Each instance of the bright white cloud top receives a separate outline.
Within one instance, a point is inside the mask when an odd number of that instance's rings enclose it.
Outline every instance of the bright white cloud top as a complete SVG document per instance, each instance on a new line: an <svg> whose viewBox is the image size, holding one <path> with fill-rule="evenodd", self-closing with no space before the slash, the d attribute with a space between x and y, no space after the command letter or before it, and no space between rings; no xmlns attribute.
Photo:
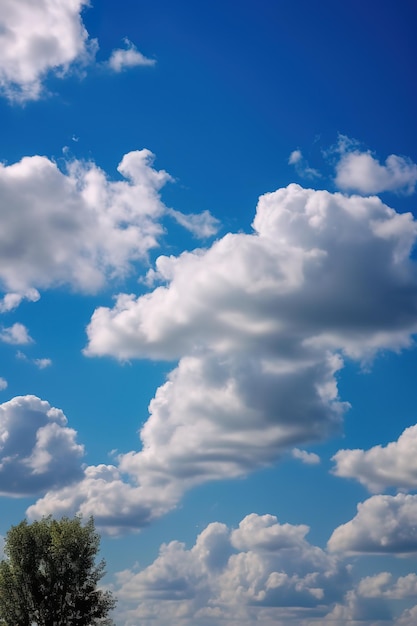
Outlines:
<svg viewBox="0 0 417 626"><path fill-rule="evenodd" d="M63 76L74 62L86 63L94 53L97 43L90 39L81 19L81 10L89 4L88 0L26 0L2 0L2 8L0 18L0 85L5 95L10 99L21 101L38 99L42 94L43 87L42 82L49 71Z"/></svg>
<svg viewBox="0 0 417 626"><path fill-rule="evenodd" d="M93 162L72 161L67 163L67 172L62 172L53 161L41 156L26 157L19 162L8 166L0 165L0 198L4 207L0 237L0 277L5 289L11 292L4 300L4 308L12 308L23 297L33 298L34 288L45 288L65 284L84 292L96 292L110 277L125 276L131 269L130 262L146 258L147 252L157 244L157 238L162 232L160 220L166 209L159 196L159 189L172 178L164 171L152 168L153 156L147 149L126 154L117 168L126 180L112 182Z"/></svg>
<svg viewBox="0 0 417 626"><path fill-rule="evenodd" d="M332 459L335 463L334 473L339 476L358 480L372 492L377 493L391 487L399 489L412 490L417 488L417 424L406 429L396 441L389 443L386 447L378 445L368 450L339 450Z"/></svg>

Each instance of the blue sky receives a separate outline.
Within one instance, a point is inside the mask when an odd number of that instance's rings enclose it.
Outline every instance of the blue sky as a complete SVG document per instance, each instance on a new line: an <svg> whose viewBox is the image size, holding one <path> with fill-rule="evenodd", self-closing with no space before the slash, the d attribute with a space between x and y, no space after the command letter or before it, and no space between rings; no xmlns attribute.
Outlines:
<svg viewBox="0 0 417 626"><path fill-rule="evenodd" d="M116 626L253 626L413 626L417 619L417 431L415 336L417 332L416 203L417 165L415 3L410 0L337 3L330 0L171 2L53 0L4 0L0 16L0 451L1 535L25 516L94 514L108 571L105 581L119 599L114 615Z"/></svg>

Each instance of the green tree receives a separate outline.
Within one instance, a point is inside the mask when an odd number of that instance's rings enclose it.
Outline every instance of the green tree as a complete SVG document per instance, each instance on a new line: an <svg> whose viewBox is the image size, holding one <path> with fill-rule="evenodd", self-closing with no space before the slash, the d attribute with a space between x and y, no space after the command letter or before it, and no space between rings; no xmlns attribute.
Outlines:
<svg viewBox="0 0 417 626"><path fill-rule="evenodd" d="M54 520L51 516L29 524L26 520L11 528L6 535L4 551L5 557L0 563L0 624L7 626L81 626L109 625L113 622L107 618L109 612L115 605L115 600L110 592L98 589L97 584L104 575L105 561L95 562L101 540L95 529L93 518L83 525L81 517L70 519L65 517L60 520Z"/></svg>

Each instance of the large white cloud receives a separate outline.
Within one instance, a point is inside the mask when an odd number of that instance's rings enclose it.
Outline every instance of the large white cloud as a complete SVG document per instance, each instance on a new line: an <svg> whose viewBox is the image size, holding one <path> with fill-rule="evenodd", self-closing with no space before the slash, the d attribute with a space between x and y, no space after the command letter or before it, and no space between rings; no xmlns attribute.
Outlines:
<svg viewBox="0 0 417 626"><path fill-rule="evenodd" d="M162 546L158 557L151 565L139 572L127 570L118 574L118 592L120 617L127 626L146 620L163 625L178 620L185 624L206 623L214 624L226 623L269 623L268 616L280 625L280 616L285 619L324 614L328 606L341 599L349 580L347 569L332 556L305 540L308 526L281 525L274 516L251 514L245 518L235 530L216 522L208 525L199 535L194 545L189 549L177 541Z"/></svg>
<svg viewBox="0 0 417 626"><path fill-rule="evenodd" d="M355 478L363 484L371 491L376 493L389 487L395 487L399 489L417 489L417 424L404 430L398 440L390 443L385 447L378 445L368 450L355 449L340 450L332 457L336 464L333 473L342 477Z"/></svg>
<svg viewBox="0 0 417 626"><path fill-rule="evenodd" d="M11 496L38 494L54 487L59 487L79 480L82 474L81 459L84 453L83 446L76 442L76 431L67 427L67 419L61 410L51 407L49 403L34 396L29 395L14 398L0 405L0 494Z"/></svg>
<svg viewBox="0 0 417 626"><path fill-rule="evenodd" d="M84 63L95 53L96 42L89 39L81 18L81 12L84 6L89 5L89 0L17 0L2 0L0 19L0 88L7 97L22 101L40 98L43 88L42 82L49 71L61 76L67 72L73 62Z"/></svg>
<svg viewBox="0 0 417 626"><path fill-rule="evenodd" d="M76 290L93 292L102 286L107 278L125 275L129 270L131 261L145 257L150 248L156 245L156 239L162 230L159 221L165 210L158 191L171 177L164 171L157 171L152 166L153 156L147 149L126 154L117 169L126 180L110 181L102 170L94 164L76 161L67 163L67 171L63 172L49 159L40 156L26 157L11 166L0 165L0 195L1 217L0 244L0 280L5 291L9 291L9 301L5 301L5 308L12 308L19 302L19 295L35 300L38 294L35 289L67 284Z"/></svg>
<svg viewBox="0 0 417 626"><path fill-rule="evenodd" d="M160 257L150 278L158 278L166 282L141 298L121 293L113 308L97 308L88 329L87 355L111 355L123 360L131 358L180 359L150 404L150 416L140 432L142 450L120 455L118 471L128 477L125 522L135 527L143 517L135 514L135 505L155 503L144 519L148 520L176 503L185 490L204 481L242 475L276 461L286 449L325 437L339 427L346 406L338 397L336 374L343 364L341 353L357 359L369 359L380 349L399 349L410 344L417 327L417 270L409 255L416 236L416 225L410 214L399 215L376 198L348 197L291 186L261 197L254 222L254 234L228 234L207 249L184 253L178 257ZM31 510L35 514L76 504L67 494L50 493ZM90 492L99 493L102 483L89 480L78 487L77 502L84 493L83 507L89 507ZM105 497L112 526L111 484L107 483ZM120 507L113 513L120 517ZM112 489L120 488L116 480Z"/></svg>
<svg viewBox="0 0 417 626"><path fill-rule="evenodd" d="M350 521L336 528L328 542L329 549L333 551L345 551L353 553L417 554L417 495L407 495L400 493L395 496L377 495L358 505L356 516Z"/></svg>

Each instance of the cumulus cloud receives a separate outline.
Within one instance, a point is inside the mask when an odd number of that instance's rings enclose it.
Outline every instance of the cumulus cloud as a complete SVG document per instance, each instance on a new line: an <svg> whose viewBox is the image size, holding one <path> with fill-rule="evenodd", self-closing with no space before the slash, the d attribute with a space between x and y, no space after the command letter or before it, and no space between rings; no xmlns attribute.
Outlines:
<svg viewBox="0 0 417 626"><path fill-rule="evenodd" d="M404 430L398 440L385 446L378 445L368 450L355 449L351 450L339 450L332 459L336 465L332 473L342 477L354 478L363 484L372 492L376 493L389 487L394 487L398 489L417 489L417 424Z"/></svg>
<svg viewBox="0 0 417 626"><path fill-rule="evenodd" d="M118 574L119 611L127 626L149 619L162 623L169 619L180 619L184 624L207 623L221 623L226 620L238 623L269 622L266 618L269 612L276 624L280 617L295 619L305 615L322 614L326 606L342 598L348 581L347 569L334 558L304 539L309 527L303 526L281 525L274 516L251 514L241 521L238 529L232 530L225 525L217 522L208 525L199 535L194 545L189 549L176 540L162 546L158 558L141 572L127 570Z"/></svg>
<svg viewBox="0 0 417 626"><path fill-rule="evenodd" d="M304 450L301 450L295 447L292 451L292 456L297 459L301 461L305 464L311 465L320 464L320 458L317 454L308 452Z"/></svg>
<svg viewBox="0 0 417 626"><path fill-rule="evenodd" d="M8 383L6 379L2 377L0 377L0 391L1 391L5 390L8 386Z"/></svg>
<svg viewBox="0 0 417 626"><path fill-rule="evenodd" d="M30 288L24 293L13 293L13 292L5 294L3 298L0 299L0 313L8 312L18 307L22 300L26 299L31 302L35 302L39 300L40 296L39 292L35 288Z"/></svg>
<svg viewBox="0 0 417 626"><path fill-rule="evenodd" d="M49 72L59 76L66 75L72 63L85 64L93 57L97 47L95 40L90 40L81 18L81 12L84 6L89 4L88 0L16 0L2 0L2 7L0 19L0 89L11 100L21 101L38 99L43 93L43 82Z"/></svg>
<svg viewBox="0 0 417 626"><path fill-rule="evenodd" d="M345 551L350 553L413 554L417 553L417 495L407 495L400 493L395 496L377 495L358 505L356 516L350 521L336 528L329 540L328 546L331 551Z"/></svg>
<svg viewBox="0 0 417 626"><path fill-rule="evenodd" d="M0 341L10 344L15 345L22 345L30 343L33 341L28 332L27 328L22 324L18 323L14 323L11 327L0 327Z"/></svg>
<svg viewBox="0 0 417 626"><path fill-rule="evenodd" d="M398 214L376 198L347 197L292 185L260 198L252 234L228 234L207 248L184 253L178 257L159 257L154 275L164 283L142 297L120 293L113 308L97 308L88 327L89 342L85 352L91 356L110 355L120 359L144 358L180 360L150 403L150 416L140 432L141 450L119 455L117 470L125 477L127 497L125 523L135 527L143 517L147 521L175 504L186 490L205 481L240 476L274 462L286 451L336 432L348 405L339 399L336 376L343 364L343 354L362 361L371 358L379 349L400 349L411 344L416 329L417 278L415 264L409 257L417 232L412 215ZM38 502L35 509L38 515L54 506L76 506L68 494L53 493ZM99 491L102 483L82 482L77 493L87 508L90 491ZM110 491L119 489L119 482L106 484L109 519L113 519ZM136 517L134 500L156 507Z"/></svg>
<svg viewBox="0 0 417 626"><path fill-rule="evenodd" d="M342 136L339 141L338 148L340 159L336 166L336 185L342 190L364 194L375 194L386 191L403 192L409 194L414 192L417 179L417 165L407 158L393 154L388 156L383 165L374 157L370 151L361 151L358 147L356 142Z"/></svg>
<svg viewBox="0 0 417 626"><path fill-rule="evenodd" d="M149 249L157 245L157 237L163 232L159 220L166 210L158 191L171 178L166 172L152 168L153 154L146 149L125 154L117 170L126 180L110 181L102 170L93 163L75 161L67 163L67 172L62 172L53 161L41 156L27 157L12 165L0 165L0 201L2 205L0 240L0 280L7 294L3 301L5 308L15 307L23 296L35 301L38 296L36 289L65 284L78 291L95 292L110 278L123 276L131 270L130 261L145 258Z"/></svg>
<svg viewBox="0 0 417 626"><path fill-rule="evenodd" d="M155 60L146 57L141 53L137 49L133 43L129 41L129 39L125 38L124 42L126 46L124 49L114 49L108 62L110 69L116 72L120 72L125 69L137 66L152 66L156 64Z"/></svg>
<svg viewBox="0 0 417 626"><path fill-rule="evenodd" d="M358 586L358 594L364 597L371 598L403 599L410 597L414 598L417 597L417 575L413 573L400 577L395 581L393 581L393 575L388 572L381 572L375 575L366 577L361 580Z"/></svg>
<svg viewBox="0 0 417 626"><path fill-rule="evenodd" d="M42 400L35 396L28 395L16 397L0 405L0 495L19 496L38 494L52 488L68 484L80 479L82 473L81 461L84 451L82 446L76 442L76 431L67 427L67 419L61 410L50 406L48 402Z"/></svg>

